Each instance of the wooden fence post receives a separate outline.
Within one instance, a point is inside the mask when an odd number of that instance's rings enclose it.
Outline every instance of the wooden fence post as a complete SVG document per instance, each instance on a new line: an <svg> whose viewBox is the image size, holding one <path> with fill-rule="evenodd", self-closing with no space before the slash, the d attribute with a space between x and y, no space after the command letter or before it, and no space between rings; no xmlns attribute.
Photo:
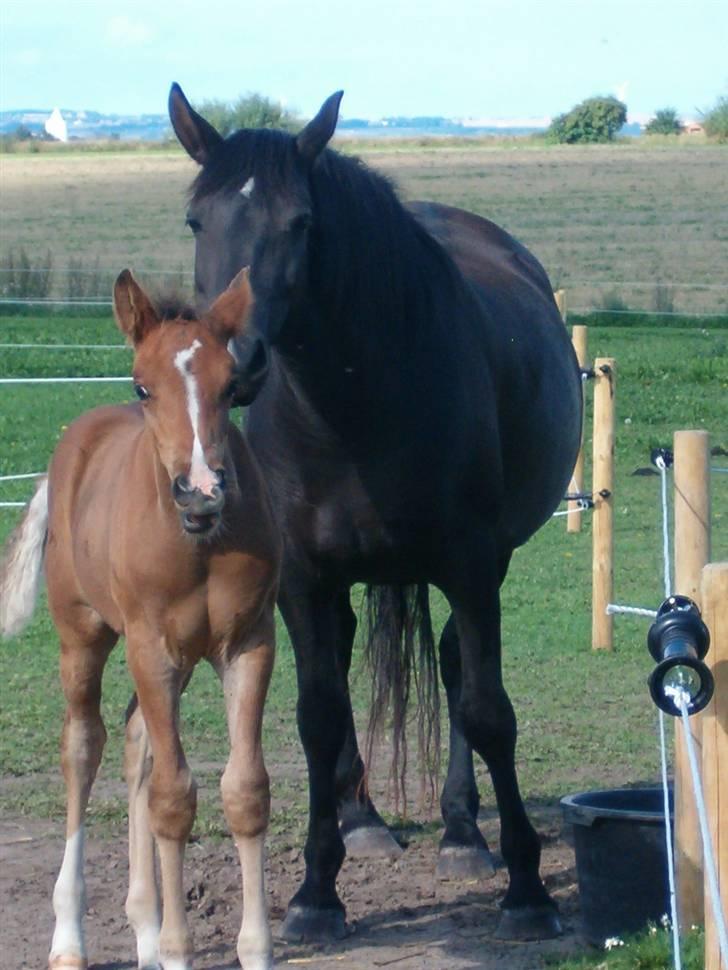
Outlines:
<svg viewBox="0 0 728 970"><path fill-rule="evenodd" d="M584 325L574 325L572 329L572 341L579 366L582 370L587 366L588 342L588 327ZM584 462L583 439L583 423L582 426L582 438L569 490L578 493L584 493ZM577 501L568 501L567 529L568 533L580 532L582 524L582 512ZM583 385L582 381L582 405L584 396Z"/></svg>
<svg viewBox="0 0 728 970"><path fill-rule="evenodd" d="M705 661L711 667L715 681L715 691L713 699L702 715L702 731L703 751L702 776L708 820L715 857L720 895L724 903L728 900L728 562L708 564L702 571L702 615L711 635L711 646ZM718 934L706 879L704 900L705 922L705 970L728 970L720 955Z"/></svg>
<svg viewBox="0 0 728 970"><path fill-rule="evenodd" d="M709 436L705 431L677 431L674 436L674 496L675 566L673 592L688 596L701 606L701 576L703 568L710 560L710 459ZM702 847L683 726L679 718L675 727L675 860L679 923L683 931L693 925L704 925ZM701 749L702 714L690 717L690 727L697 751Z"/></svg>
<svg viewBox="0 0 728 970"><path fill-rule="evenodd" d="M566 296L564 288L554 291L554 299L563 321L566 322L567 313L566 302Z"/></svg>
<svg viewBox="0 0 728 970"><path fill-rule="evenodd" d="M613 599L614 572L613 567L613 512L616 374L615 360L611 358L596 358L594 365L595 376L594 407L593 465L593 542L592 649L613 649L613 616L606 613L606 607Z"/></svg>

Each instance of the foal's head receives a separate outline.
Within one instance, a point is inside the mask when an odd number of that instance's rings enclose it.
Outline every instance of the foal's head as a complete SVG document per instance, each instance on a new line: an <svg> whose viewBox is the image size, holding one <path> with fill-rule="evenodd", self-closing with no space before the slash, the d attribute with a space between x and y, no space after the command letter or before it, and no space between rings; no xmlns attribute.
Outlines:
<svg viewBox="0 0 728 970"><path fill-rule="evenodd" d="M160 459L169 476L174 500L185 532L198 535L209 535L219 523L225 500L226 479L225 458L229 412L236 390L233 358L228 349L228 343L241 333L252 301L246 270L241 271L202 318L163 320L128 269L119 275L114 287L114 307L117 323L134 349L133 379L135 392L142 404L145 423L153 438Z"/></svg>

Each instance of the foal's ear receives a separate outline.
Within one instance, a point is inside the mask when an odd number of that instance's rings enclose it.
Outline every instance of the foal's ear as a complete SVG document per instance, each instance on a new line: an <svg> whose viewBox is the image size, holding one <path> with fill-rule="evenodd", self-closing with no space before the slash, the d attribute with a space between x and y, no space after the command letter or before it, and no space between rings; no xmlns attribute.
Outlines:
<svg viewBox="0 0 728 970"><path fill-rule="evenodd" d="M115 317L120 330L126 335L127 339L133 346L137 346L150 330L160 325L160 320L150 300L134 278L130 270L125 269L119 275L114 285L113 295L114 311Z"/></svg>
<svg viewBox="0 0 728 970"><path fill-rule="evenodd" d="M249 280L249 267L244 267L234 278L227 288L215 301L206 316L210 327L214 334L226 342L239 334L243 329L253 302L252 292Z"/></svg>
<svg viewBox="0 0 728 970"><path fill-rule="evenodd" d="M333 135L337 124L340 103L344 92L340 90L331 95L323 104L317 114L301 131L296 138L296 144L300 155L309 165L313 165Z"/></svg>
<svg viewBox="0 0 728 970"><path fill-rule="evenodd" d="M202 166L206 163L213 149L224 140L216 129L192 108L179 85L175 82L171 87L168 102L169 115L174 130L180 142L192 159Z"/></svg>

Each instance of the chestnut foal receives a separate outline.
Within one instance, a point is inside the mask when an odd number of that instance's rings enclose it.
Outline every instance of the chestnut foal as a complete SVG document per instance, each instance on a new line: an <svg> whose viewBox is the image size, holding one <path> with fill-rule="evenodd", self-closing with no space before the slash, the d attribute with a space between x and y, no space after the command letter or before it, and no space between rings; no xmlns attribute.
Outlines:
<svg viewBox="0 0 728 970"><path fill-rule="evenodd" d="M228 342L241 332L252 297L243 271L201 319L162 321L129 271L117 278L113 295L117 323L134 347L134 388L142 403L102 407L82 415L66 431L13 539L0 578L0 629L5 635L17 632L32 614L44 552L49 605L60 639L62 684L67 704L62 741L62 764L67 790L67 843L53 898L56 921L49 961L52 970L85 968L83 847L85 810L106 737L100 710L102 671L117 638L126 637L128 662L139 700L127 722L125 768L129 791L130 886L125 909L136 935L139 967L189 970L193 943L186 919L182 874L184 850L195 816L196 788L178 734L180 693L201 658L211 662L223 683L231 748L221 783L224 812L239 852L243 885L243 918L236 951L245 970L267 970L272 964L272 945L264 896L263 845L269 812L269 786L261 749L261 719L274 656L274 615L281 547L261 475L240 432L228 420L235 387ZM159 854L163 902L161 923L154 850L155 839Z"/></svg>

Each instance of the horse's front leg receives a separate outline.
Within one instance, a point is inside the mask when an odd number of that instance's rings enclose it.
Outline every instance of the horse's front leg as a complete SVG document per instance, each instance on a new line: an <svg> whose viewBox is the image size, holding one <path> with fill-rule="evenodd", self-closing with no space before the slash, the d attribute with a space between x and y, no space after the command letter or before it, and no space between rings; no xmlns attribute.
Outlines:
<svg viewBox="0 0 728 970"><path fill-rule="evenodd" d="M263 709L273 666L275 634L272 607L243 647L215 665L223 684L231 749L229 759L221 780L221 788L224 811L239 854L242 875L243 909L242 923L237 942L238 958L244 970L269 970L272 966L272 940L268 918L264 878L264 841L270 813L269 779L265 768L261 740Z"/></svg>
<svg viewBox="0 0 728 970"><path fill-rule="evenodd" d="M345 676L347 710L344 742L336 765L336 781L340 827L348 858L372 858L377 857L396 858L401 855L402 849L392 836L369 796L365 766L358 747L348 682L356 624L356 618L351 606L349 591L343 591L335 597L334 605L337 641L341 666Z"/></svg>
<svg viewBox="0 0 728 970"><path fill-rule="evenodd" d="M180 695L183 683L183 673L174 666L168 656L163 637L129 630L127 646L128 663L135 684L142 715L148 731L152 757L152 765L148 786L149 823L158 847L162 885L163 912L159 944L159 961L165 970L191 970L193 947L187 920L183 882L183 867L185 846L194 821L196 806L196 787L185 758L178 731Z"/></svg>
<svg viewBox="0 0 728 970"><path fill-rule="evenodd" d="M440 844L437 871L438 877L444 880L469 880L490 878L495 871L490 851L477 823L480 800L473 767L473 751L464 734L460 710L461 678L460 649L454 619L450 615L442 634L439 647L441 677L446 691L450 726L448 771L441 797L441 808L445 829Z"/></svg>
<svg viewBox="0 0 728 970"><path fill-rule="evenodd" d="M82 920L85 913L84 850L84 819L90 793L101 759L106 739L106 733L100 711L101 689L103 669L117 638L108 628L89 627L83 616L73 628L57 623L61 641L60 674L66 705L61 748L61 758L67 797L66 842L62 866L54 887L53 900L55 923L49 958L49 970L85 970L87 962Z"/></svg>
<svg viewBox="0 0 728 970"><path fill-rule="evenodd" d="M314 586L304 578L293 576L283 571L279 604L293 643L296 661L298 685L297 722L307 762L309 779L309 824L304 853L306 868L304 882L291 900L281 934L289 941L338 939L345 935L345 909L336 892L336 879L346 854L337 819L336 768L346 735L349 705L346 678L337 643L338 626L336 600L341 591Z"/></svg>

